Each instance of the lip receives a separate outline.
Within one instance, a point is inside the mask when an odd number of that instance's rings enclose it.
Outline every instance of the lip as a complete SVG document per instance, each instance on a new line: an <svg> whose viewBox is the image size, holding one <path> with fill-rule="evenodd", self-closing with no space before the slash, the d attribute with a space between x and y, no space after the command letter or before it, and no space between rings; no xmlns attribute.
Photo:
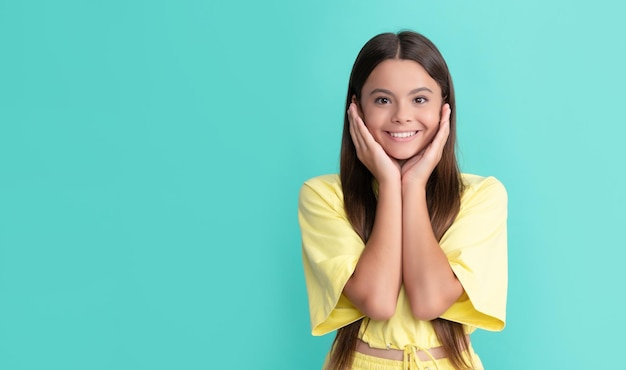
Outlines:
<svg viewBox="0 0 626 370"><path fill-rule="evenodd" d="M416 138L421 131L422 130L406 130L404 131L385 131L387 137L396 142L405 142L410 141ZM402 134L413 133L413 135L400 137L392 136L392 132L394 134Z"/></svg>

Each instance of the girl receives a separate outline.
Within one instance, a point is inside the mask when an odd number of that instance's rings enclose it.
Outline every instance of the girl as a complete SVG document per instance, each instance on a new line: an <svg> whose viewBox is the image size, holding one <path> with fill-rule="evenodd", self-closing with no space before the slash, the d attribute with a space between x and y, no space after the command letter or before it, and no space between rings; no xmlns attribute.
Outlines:
<svg viewBox="0 0 626 370"><path fill-rule="evenodd" d="M506 221L507 199L505 188L494 178L460 173L455 156L456 123L454 89L446 63L436 47L422 35L412 32L379 34L366 43L357 57L350 76L346 103L339 175L325 175L308 180L301 189L299 201L299 219L303 242L303 258L313 336L338 330L325 365L326 369L483 369L468 336L477 328L495 331L504 328L507 283Z"/></svg>

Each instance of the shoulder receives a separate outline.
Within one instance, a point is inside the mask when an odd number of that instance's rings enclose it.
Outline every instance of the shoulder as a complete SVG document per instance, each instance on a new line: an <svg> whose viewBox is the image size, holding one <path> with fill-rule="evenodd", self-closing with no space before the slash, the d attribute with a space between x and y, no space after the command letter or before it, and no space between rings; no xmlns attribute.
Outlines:
<svg viewBox="0 0 626 370"><path fill-rule="evenodd" d="M485 177L473 174L463 173L461 176L464 187L464 191L461 197L466 198L487 193L496 196L506 198L507 194L504 185L496 178L492 176Z"/></svg>
<svg viewBox="0 0 626 370"><path fill-rule="evenodd" d="M473 174L469 174L463 173L462 178L464 189L461 199L461 210L471 208L498 208L505 211L508 200L507 192L505 186L496 178L492 176L485 177Z"/></svg>
<svg viewBox="0 0 626 370"><path fill-rule="evenodd" d="M324 202L336 209L343 209L343 195L340 178L338 174L328 174L315 177L305 181L300 190L300 204L302 205L316 199Z"/></svg>
<svg viewBox="0 0 626 370"><path fill-rule="evenodd" d="M338 174L328 174L314 177L305 181L303 186L318 188L337 189L341 190L341 184L340 179Z"/></svg>

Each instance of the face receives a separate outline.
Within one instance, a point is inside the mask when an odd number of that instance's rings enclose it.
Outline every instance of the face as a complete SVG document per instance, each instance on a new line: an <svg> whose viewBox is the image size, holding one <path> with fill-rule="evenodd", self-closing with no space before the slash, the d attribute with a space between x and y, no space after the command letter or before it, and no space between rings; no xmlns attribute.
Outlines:
<svg viewBox="0 0 626 370"><path fill-rule="evenodd" d="M419 63L411 60L391 59L382 62L371 72L364 85L361 92L361 98L358 104L363 120L372 135L390 157L403 161L414 156L425 148L433 139L438 129L442 105L441 89L437 83L424 69Z"/></svg>

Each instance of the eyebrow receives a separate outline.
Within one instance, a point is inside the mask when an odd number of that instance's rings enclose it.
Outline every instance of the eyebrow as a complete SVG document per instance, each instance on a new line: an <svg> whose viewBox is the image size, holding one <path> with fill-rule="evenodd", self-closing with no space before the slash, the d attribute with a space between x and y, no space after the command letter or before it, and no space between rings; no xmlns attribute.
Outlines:
<svg viewBox="0 0 626 370"><path fill-rule="evenodd" d="M389 90L380 88L376 88L370 92L370 96L376 93L382 93L390 95L395 95ZM427 91L431 93L433 93L434 92L430 89L426 87L422 87L411 90L408 95L410 95L423 91Z"/></svg>

